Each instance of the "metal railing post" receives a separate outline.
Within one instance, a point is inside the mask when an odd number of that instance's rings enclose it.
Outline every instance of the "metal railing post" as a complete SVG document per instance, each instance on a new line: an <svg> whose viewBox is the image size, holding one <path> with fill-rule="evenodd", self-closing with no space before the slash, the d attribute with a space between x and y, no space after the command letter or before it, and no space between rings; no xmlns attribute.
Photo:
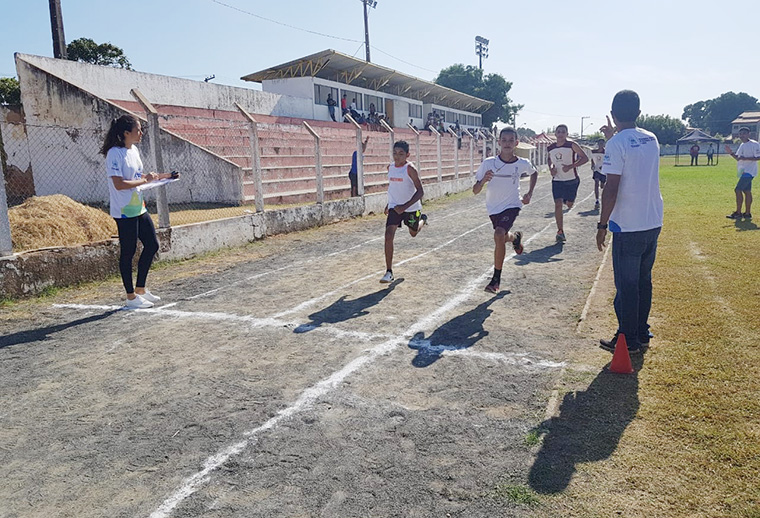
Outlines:
<svg viewBox="0 0 760 518"><path fill-rule="evenodd" d="M421 161L420 138L420 133L414 126L407 122L407 126L415 133L416 164L420 181L422 181Z"/></svg>
<svg viewBox="0 0 760 518"><path fill-rule="evenodd" d="M156 168L156 172L165 172L161 147L160 142L160 130L157 111L138 89L132 89L130 93L135 98L145 111L147 115L148 127L148 133L150 137L151 150L153 154ZM156 199L159 224L159 228L170 228L170 218L167 194L166 193L166 185L162 185L157 188L157 194Z"/></svg>
<svg viewBox="0 0 760 518"><path fill-rule="evenodd" d="M477 132L482 138L483 139L482 148L482 157L484 161L487 158L486 153L486 142L489 138L479 129L478 128Z"/></svg>
<svg viewBox="0 0 760 518"><path fill-rule="evenodd" d="M393 129L382 119L380 119L380 124L388 131L390 135L389 152L389 156L390 162L393 162L393 154L395 139L395 133Z"/></svg>
<svg viewBox="0 0 760 518"><path fill-rule="evenodd" d="M5 186L5 175L3 174L0 178L0 257L5 256L13 255L12 247L11 230L10 226L7 202L7 196ZM4 172L1 169L0 173Z"/></svg>
<svg viewBox="0 0 760 518"><path fill-rule="evenodd" d="M465 130L467 134L470 138L469 139L470 161L470 176L474 175L474 137L472 133L468 130Z"/></svg>
<svg viewBox="0 0 760 518"><path fill-rule="evenodd" d="M454 179L459 179L459 165L458 142L458 136L454 130L450 127L447 127L448 131L453 137L454 142L454 146L455 164Z"/></svg>
<svg viewBox="0 0 760 518"><path fill-rule="evenodd" d="M261 166L261 159L260 144L258 136L258 122L238 103L234 103L243 116L247 119L249 128L249 144L251 148L252 159L251 166L254 179L254 204L257 212L264 212L263 176Z"/></svg>
<svg viewBox="0 0 760 518"><path fill-rule="evenodd" d="M320 145L321 138L305 120L303 124L315 140L315 155L316 177L317 201L318 204L324 204L324 191L323 178L322 161Z"/></svg>
<svg viewBox="0 0 760 518"><path fill-rule="evenodd" d="M441 135L435 128L429 127L428 129L434 133L436 137L437 147L437 181L440 183L442 180L442 167L441 144Z"/></svg>
<svg viewBox="0 0 760 518"><path fill-rule="evenodd" d="M355 126L356 134L357 156L357 192L358 196L364 196L364 172L363 161L362 138L362 128L348 113L343 117Z"/></svg>

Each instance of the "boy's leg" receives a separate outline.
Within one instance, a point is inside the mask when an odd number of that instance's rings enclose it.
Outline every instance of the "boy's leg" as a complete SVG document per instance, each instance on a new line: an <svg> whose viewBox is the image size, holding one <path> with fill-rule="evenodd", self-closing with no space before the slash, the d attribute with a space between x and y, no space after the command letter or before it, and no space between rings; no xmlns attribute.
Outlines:
<svg viewBox="0 0 760 518"><path fill-rule="evenodd" d="M387 225L385 231L385 252L386 268L388 271L392 270L392 263L394 251L394 241L395 233L398 227L397 225Z"/></svg>
<svg viewBox="0 0 760 518"><path fill-rule="evenodd" d="M599 197L599 183L600 183L598 179L595 179L594 182L594 187L595 199L598 203Z"/></svg>
<svg viewBox="0 0 760 518"><path fill-rule="evenodd" d="M744 191L744 203L746 210L745 214L751 214L751 207L753 199L751 191Z"/></svg>
<svg viewBox="0 0 760 518"><path fill-rule="evenodd" d="M742 191L738 189L735 190L736 198L736 213L742 214L743 195L743 191Z"/></svg>
<svg viewBox="0 0 760 518"><path fill-rule="evenodd" d="M563 232L563 199L559 198L554 200L555 206L555 219L557 227L558 232Z"/></svg>
<svg viewBox="0 0 760 518"><path fill-rule="evenodd" d="M504 260L506 255L506 242L511 240L509 234L506 230L500 227L497 227L494 232L494 240L495 244L494 257L494 269L499 271L502 269Z"/></svg>

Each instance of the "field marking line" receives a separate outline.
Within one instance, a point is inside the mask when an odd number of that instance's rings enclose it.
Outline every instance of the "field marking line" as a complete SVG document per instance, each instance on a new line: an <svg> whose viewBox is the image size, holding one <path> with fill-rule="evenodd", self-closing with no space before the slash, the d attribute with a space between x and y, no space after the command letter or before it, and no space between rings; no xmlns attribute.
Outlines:
<svg viewBox="0 0 760 518"><path fill-rule="evenodd" d="M180 487L166 499L160 505L154 512L150 514L150 518L166 518L179 504L198 490L200 486L209 480L210 473L226 462L230 458L243 451L248 445L257 440L257 435L276 426L279 422L292 416L309 407L321 397L335 388L350 375L373 362L376 358L388 354L402 344L412 339L416 333L438 326L443 319L444 315L470 298L492 274L490 266L486 271L471 281L458 293L428 315L409 326L404 333L375 346L356 358L328 377L305 389L293 404L281 410L262 425L244 433L247 438L224 449L206 459L201 470L185 479ZM526 240L526 244L535 239L555 223L551 222L541 230ZM504 261L511 259L517 255L513 251Z"/></svg>
<svg viewBox="0 0 760 518"><path fill-rule="evenodd" d="M579 333L582 324L585 320L598 284L607 261L612 245L611 241L606 247L594 281L591 289L588 295L578 322L576 328L576 333Z"/></svg>

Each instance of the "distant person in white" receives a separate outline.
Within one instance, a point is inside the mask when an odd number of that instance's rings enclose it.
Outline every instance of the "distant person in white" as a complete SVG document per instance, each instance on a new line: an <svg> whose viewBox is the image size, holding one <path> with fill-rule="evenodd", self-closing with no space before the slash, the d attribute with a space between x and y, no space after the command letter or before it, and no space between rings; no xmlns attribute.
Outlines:
<svg viewBox="0 0 760 518"><path fill-rule="evenodd" d="M616 292L614 306L618 322L618 329L612 340L600 340L601 347L612 352L620 334L624 334L630 353L639 353L650 341L648 320L652 299L652 268L655 260L658 238L663 222L663 202L659 187L659 144L655 135L636 126L635 122L640 113L639 95L628 89L617 93L613 99L611 113L614 124L607 118L608 123L600 129L607 139L603 169L607 180L602 196L602 207L597 229L596 242L600 251L604 249L608 226L613 235L612 250L614 277Z"/></svg>
<svg viewBox="0 0 760 518"><path fill-rule="evenodd" d="M752 195L751 191L752 181L758 174L758 167L757 163L760 159L760 144L756 141L749 138L749 128L742 126L739 130L739 136L741 143L735 154L727 144L725 147L726 152L737 161L737 174L739 179L735 188L736 200L736 211L726 217L730 219L752 219L751 215ZM742 213L742 206L743 202L747 212Z"/></svg>

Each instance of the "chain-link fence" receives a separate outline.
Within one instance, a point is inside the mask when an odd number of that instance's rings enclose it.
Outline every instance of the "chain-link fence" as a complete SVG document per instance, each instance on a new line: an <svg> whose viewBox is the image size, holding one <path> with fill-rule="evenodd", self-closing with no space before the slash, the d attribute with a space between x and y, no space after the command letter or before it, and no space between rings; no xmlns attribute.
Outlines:
<svg viewBox="0 0 760 518"><path fill-rule="evenodd" d="M408 140L412 161L416 163L425 184L468 175L480 162L483 153L475 142L471 149L470 136L463 136L460 149L456 136L417 134L411 130L370 131L348 125L341 129L332 124L307 126L292 120L282 121L262 116L262 122L251 121L241 112L160 108L156 118L158 130L149 122L143 122L145 134L139 146L145 171L153 171L162 163L162 172L179 171L181 178L164 186L145 190L146 205L157 226L174 226L240 215L277 206L311 203L350 197L351 189L348 173L352 164L352 155L366 136L370 136L362 162L364 193L384 192L387 188L387 165L392 159L392 140ZM107 128L83 128L4 122L0 125L0 147L10 230L14 251L87 243L110 238L116 234L116 226L108 212L109 194L104 157L99 153Z"/></svg>

